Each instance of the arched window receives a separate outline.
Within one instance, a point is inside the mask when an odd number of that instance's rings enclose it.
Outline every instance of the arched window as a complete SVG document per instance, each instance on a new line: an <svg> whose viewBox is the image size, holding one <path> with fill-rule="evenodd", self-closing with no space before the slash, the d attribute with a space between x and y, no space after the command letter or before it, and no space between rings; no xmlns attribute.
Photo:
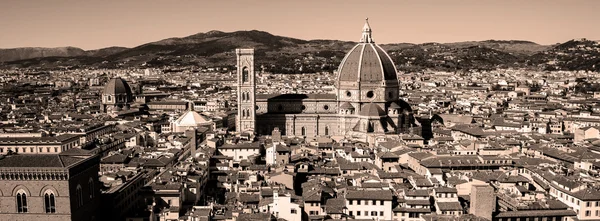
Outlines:
<svg viewBox="0 0 600 221"><path fill-rule="evenodd" d="M303 127L301 129L301 134L302 136L306 136L306 129L307 128Z"/></svg>
<svg viewBox="0 0 600 221"><path fill-rule="evenodd" d="M25 191L24 190L21 190L17 191L16 199L17 203L17 212L20 213L26 213L28 212L27 203L27 195Z"/></svg>
<svg viewBox="0 0 600 221"><path fill-rule="evenodd" d="M249 68L245 67L242 70L242 82L248 82L249 78L248 80L248 69Z"/></svg>
<svg viewBox="0 0 600 221"><path fill-rule="evenodd" d="M48 213L54 213L56 212L56 208L55 197L54 193L50 191L47 191L44 195L45 212Z"/></svg>
<svg viewBox="0 0 600 221"><path fill-rule="evenodd" d="M247 93L243 92L241 94L241 100L244 101L246 100L246 94Z"/></svg>
<svg viewBox="0 0 600 221"><path fill-rule="evenodd" d="M82 189L81 185L77 185L76 190L76 201L78 206L82 206L83 204L83 198Z"/></svg>
<svg viewBox="0 0 600 221"><path fill-rule="evenodd" d="M325 136L329 135L329 128L327 125L324 130L324 135L327 135Z"/></svg>
<svg viewBox="0 0 600 221"><path fill-rule="evenodd" d="M94 185L94 181L91 177L88 182L89 189L90 193L90 199L94 198L94 192L95 194Z"/></svg>

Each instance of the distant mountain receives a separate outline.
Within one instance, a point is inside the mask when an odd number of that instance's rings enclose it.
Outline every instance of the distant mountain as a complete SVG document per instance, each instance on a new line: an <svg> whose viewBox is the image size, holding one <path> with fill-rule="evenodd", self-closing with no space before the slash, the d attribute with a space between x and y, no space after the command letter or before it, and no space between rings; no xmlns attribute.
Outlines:
<svg viewBox="0 0 600 221"><path fill-rule="evenodd" d="M285 37L275 36L269 33L260 31L252 30L254 31L240 31L228 33L217 31L212 31L205 33L201 33L181 38L171 38L149 43L117 53L110 55L108 59L126 59L131 58L135 59L139 58L144 59L151 59L162 56L182 56L205 57L219 57L229 53L233 53L236 48L245 47L252 47L261 52L269 52L282 49L286 47L294 48L299 45L306 44L307 41Z"/></svg>
<svg viewBox="0 0 600 221"><path fill-rule="evenodd" d="M123 47L107 47L109 48L105 48L94 50L89 50L88 52L87 50L85 55L95 57L104 57L117 53L127 50L129 48Z"/></svg>
<svg viewBox="0 0 600 221"><path fill-rule="evenodd" d="M325 59L317 68L311 64L304 68L303 72L334 69L333 61L340 61L344 54L356 43L332 40L313 40L309 41L273 35L262 31L253 30L230 32L212 31L179 38L171 38L145 44L132 48L111 48L92 51L83 51L77 54L69 54L50 56L25 56L20 60L5 58L0 66L33 67L53 68L60 67L91 65L96 67L111 68L133 66L158 67L163 66L181 66L194 65L198 66L217 65L224 65L233 66L235 62L234 49L239 48L255 47L255 54L257 58L257 64L262 66L271 71L293 72L300 67L293 64L296 59L312 54L320 62Z"/></svg>
<svg viewBox="0 0 600 221"><path fill-rule="evenodd" d="M113 68L124 67L233 66L235 62L234 49L239 48L255 47L256 65L264 70L279 73L306 73L318 71L332 71L336 69L346 52L354 46L356 42L332 40L304 40L274 35L263 31L252 30L231 32L211 31L178 38L170 38L145 44L132 48L114 47L88 51L73 47L57 48L30 48L0 49L0 67L30 67L47 68L68 67L72 68L83 67ZM380 45L390 54L400 71L413 71L425 69L443 70L486 69L517 67L526 67L549 70L556 69L566 70L573 69L594 70L598 65L594 65L595 51L599 43L585 40L587 47L581 47L581 41L575 40L552 46L540 45L530 41L512 40L488 40L450 43L429 43L421 44L401 43ZM589 50L585 58L579 58L581 50Z"/></svg>
<svg viewBox="0 0 600 221"><path fill-rule="evenodd" d="M85 54L85 51L79 48L71 47L46 48L35 47L28 47L24 48L0 49L0 62L9 61L21 60L42 57L52 57L56 56L60 57L64 57L81 56Z"/></svg>
<svg viewBox="0 0 600 221"><path fill-rule="evenodd" d="M476 42L472 41L467 42L447 43L446 45L454 47L468 47L477 46L489 48L504 52L530 55L538 52L546 50L550 48L550 46L542 45L529 41L515 40L487 40L485 41Z"/></svg>
<svg viewBox="0 0 600 221"><path fill-rule="evenodd" d="M14 61L50 57L74 57L83 56L102 57L126 50L128 48L120 47L112 47L86 51L82 49L74 47L61 47L53 48L31 47L26 47L22 48L0 49L0 62Z"/></svg>

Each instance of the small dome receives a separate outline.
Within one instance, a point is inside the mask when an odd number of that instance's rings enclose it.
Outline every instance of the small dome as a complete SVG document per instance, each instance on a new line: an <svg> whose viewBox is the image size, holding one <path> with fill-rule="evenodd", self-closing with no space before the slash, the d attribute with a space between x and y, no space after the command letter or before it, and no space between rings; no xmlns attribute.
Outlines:
<svg viewBox="0 0 600 221"><path fill-rule="evenodd" d="M207 117L203 116L198 113L194 111L187 111L187 112L178 118L175 122L178 126L190 126L192 127L206 124L210 124L211 122Z"/></svg>
<svg viewBox="0 0 600 221"><path fill-rule="evenodd" d="M340 109L345 109L354 110L355 108L348 102L344 102L340 107Z"/></svg>
<svg viewBox="0 0 600 221"><path fill-rule="evenodd" d="M375 117L385 116L386 114L386 113L379 105L371 103L367 104L365 104L360 112L361 117L362 116Z"/></svg>
<svg viewBox="0 0 600 221"><path fill-rule="evenodd" d="M401 109L401 108L396 102L392 102L389 107L391 109Z"/></svg>
<svg viewBox="0 0 600 221"><path fill-rule="evenodd" d="M105 87L103 93L106 95L127 95L128 97L132 97L132 91L128 83L123 79L119 77L115 77L110 80Z"/></svg>

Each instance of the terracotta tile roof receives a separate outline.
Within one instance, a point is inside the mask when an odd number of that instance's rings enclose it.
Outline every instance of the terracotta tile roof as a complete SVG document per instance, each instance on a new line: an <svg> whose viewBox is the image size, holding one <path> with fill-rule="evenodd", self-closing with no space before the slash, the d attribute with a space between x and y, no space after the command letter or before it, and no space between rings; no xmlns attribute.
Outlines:
<svg viewBox="0 0 600 221"><path fill-rule="evenodd" d="M346 195L346 199L352 199L352 200L356 199L377 200L392 200L393 196L390 190L349 190Z"/></svg>
<svg viewBox="0 0 600 221"><path fill-rule="evenodd" d="M410 190L406 191L405 195L407 196L420 197L429 196L429 191L427 190Z"/></svg>
<svg viewBox="0 0 600 221"><path fill-rule="evenodd" d="M513 211L501 212L494 217L496 218L500 218L521 217L536 217L557 216L575 216L577 215L576 211L563 209L564 210L529 210Z"/></svg>
<svg viewBox="0 0 600 221"><path fill-rule="evenodd" d="M86 159L86 157L74 156L67 156L59 154L50 154L46 155L38 154L33 155L23 154L19 154L17 155L12 155L4 156L0 158L0 168L13 167L43 167L66 168L77 163Z"/></svg>
<svg viewBox="0 0 600 221"><path fill-rule="evenodd" d="M436 193L457 193L457 189L455 188L443 187L439 187L434 189Z"/></svg>
<svg viewBox="0 0 600 221"><path fill-rule="evenodd" d="M343 214L346 207L346 199L344 198L330 198L332 199L328 199L326 203L326 210L328 214Z"/></svg>
<svg viewBox="0 0 600 221"><path fill-rule="evenodd" d="M441 211L462 211L463 209L459 202L436 202L437 208L438 209Z"/></svg>
<svg viewBox="0 0 600 221"><path fill-rule="evenodd" d="M239 197L240 202L247 203L259 203L260 199L260 195L258 194L245 193L241 193L240 192Z"/></svg>

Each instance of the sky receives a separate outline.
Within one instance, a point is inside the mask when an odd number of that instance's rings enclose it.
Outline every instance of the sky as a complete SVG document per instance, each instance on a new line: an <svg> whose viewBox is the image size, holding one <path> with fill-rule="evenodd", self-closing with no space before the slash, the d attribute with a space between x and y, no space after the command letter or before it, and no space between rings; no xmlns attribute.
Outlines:
<svg viewBox="0 0 600 221"><path fill-rule="evenodd" d="M576 38L600 40L600 29L598 25L600 18L600 0L385 0L167 0L0 0L0 48L31 47L52 47L73 46L88 50L114 46L133 47L146 43L172 37L181 37L212 30L231 32L241 30L261 30L277 35L309 40L314 39L330 39L356 41L360 39L364 20L367 16L372 29L374 41L379 44L408 42L408 43L477 41L493 39L498 40L527 40L542 44L554 44Z"/></svg>

